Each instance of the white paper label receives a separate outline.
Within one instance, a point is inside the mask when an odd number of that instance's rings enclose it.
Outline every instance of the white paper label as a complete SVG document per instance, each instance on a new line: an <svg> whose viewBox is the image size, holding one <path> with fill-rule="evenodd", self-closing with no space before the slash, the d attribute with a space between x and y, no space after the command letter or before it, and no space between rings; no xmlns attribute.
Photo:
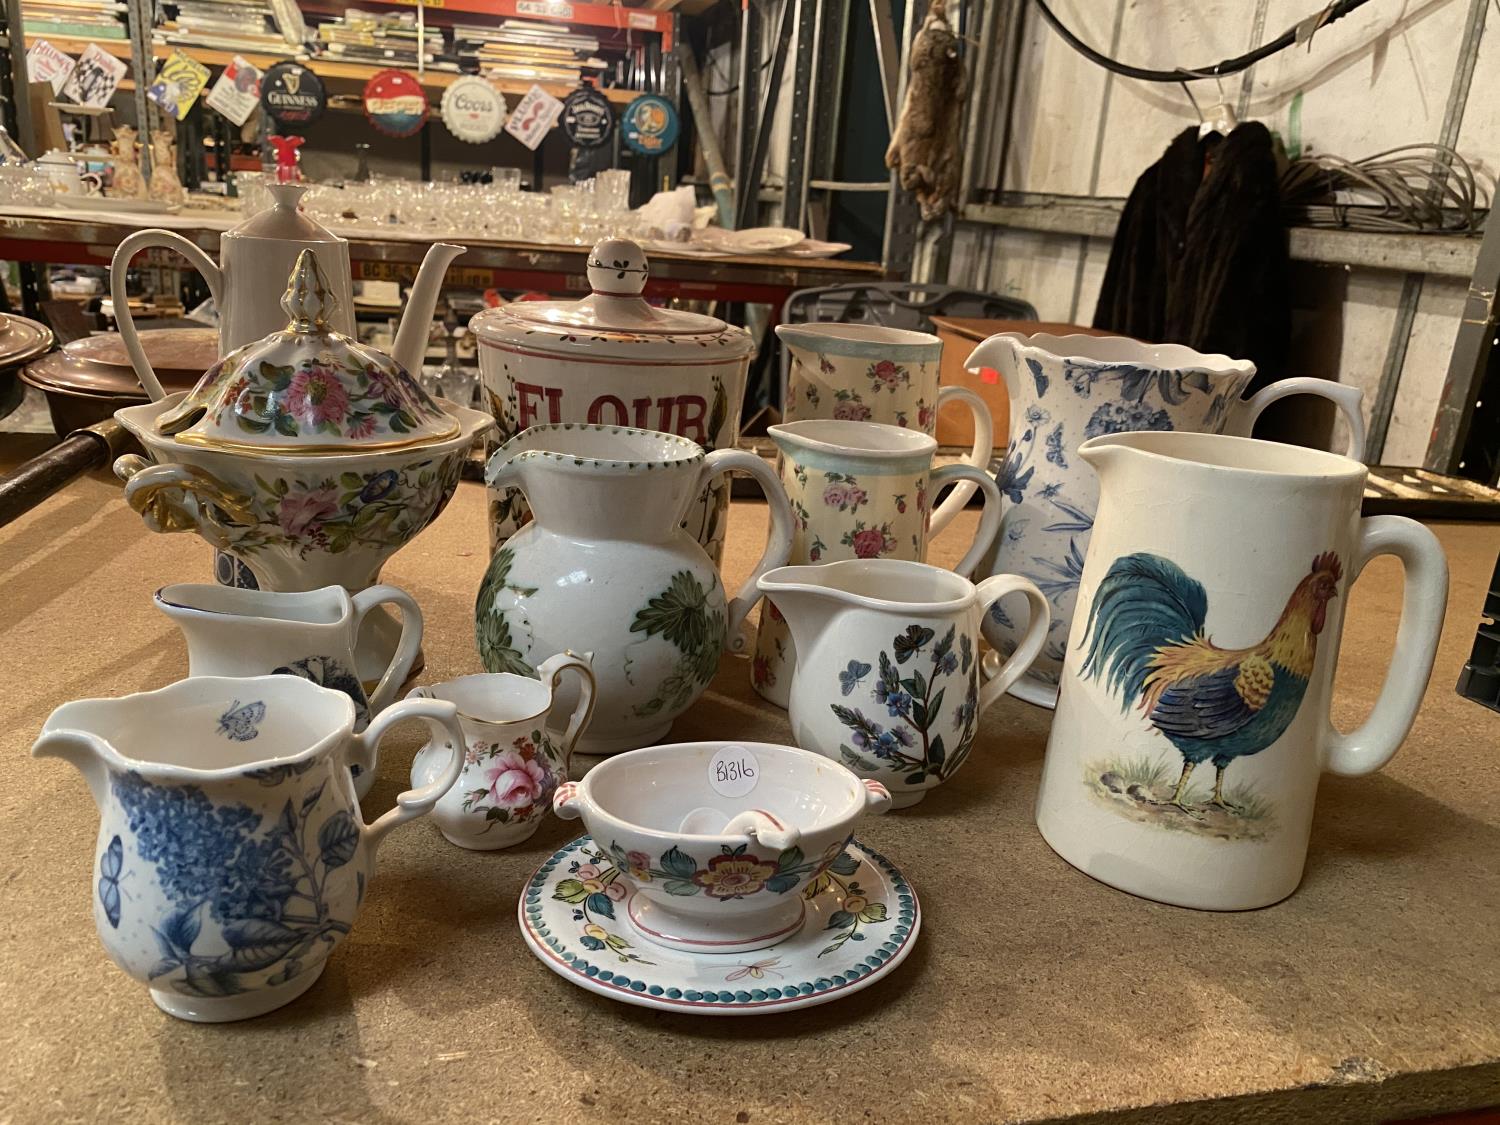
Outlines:
<svg viewBox="0 0 1500 1125"><path fill-rule="evenodd" d="M94 43L90 43L79 58L62 91L62 96L70 98L79 104L97 107L106 107L127 71L126 63L109 54Z"/></svg>
<svg viewBox="0 0 1500 1125"><path fill-rule="evenodd" d="M205 100L207 104L237 126L243 126L259 105L261 71L237 54L221 74Z"/></svg>
<svg viewBox="0 0 1500 1125"><path fill-rule="evenodd" d="M504 129L516 138L529 149L535 150L563 112L563 102L549 94L538 85L533 84L507 122Z"/></svg>
<svg viewBox="0 0 1500 1125"><path fill-rule="evenodd" d="M732 798L742 797L752 792L758 784L759 765L753 751L743 745L731 744L720 749L710 761L708 769L709 784L719 795Z"/></svg>
<svg viewBox="0 0 1500 1125"><path fill-rule="evenodd" d="M28 76L30 82L50 82L55 96L60 93L75 65L74 59L44 39L39 39L34 42L27 52Z"/></svg>

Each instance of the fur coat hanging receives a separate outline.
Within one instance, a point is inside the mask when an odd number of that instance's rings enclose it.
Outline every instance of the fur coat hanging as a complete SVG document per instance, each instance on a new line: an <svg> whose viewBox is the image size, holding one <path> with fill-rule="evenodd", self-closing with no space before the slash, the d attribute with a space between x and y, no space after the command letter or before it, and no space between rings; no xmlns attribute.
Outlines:
<svg viewBox="0 0 1500 1125"><path fill-rule="evenodd" d="M1286 228L1280 213L1279 172L1270 132L1260 122L1247 122L1224 137L1214 134L1199 140L1197 126L1185 129L1138 179L1121 214L1094 317L1093 326L1155 342L1171 342L1256 363L1254 390L1285 375L1290 338L1289 263Z"/></svg>

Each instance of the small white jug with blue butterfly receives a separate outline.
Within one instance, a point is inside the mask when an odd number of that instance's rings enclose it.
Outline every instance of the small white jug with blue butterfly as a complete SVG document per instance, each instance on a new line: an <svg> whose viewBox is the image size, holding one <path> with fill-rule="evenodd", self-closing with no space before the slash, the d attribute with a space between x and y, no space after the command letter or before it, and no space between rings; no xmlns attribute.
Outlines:
<svg viewBox="0 0 1500 1125"><path fill-rule="evenodd" d="M290 1002L316 983L330 953L347 936L368 890L378 844L393 828L430 811L462 772L463 735L453 703L412 699L391 705L355 734L355 705L347 694L284 674L241 678L194 676L153 692L66 703L51 714L31 751L35 757L62 757L83 773L100 813L93 895L96 926L107 953L127 974L148 986L152 1000L168 1014L196 1022L222 1022L258 1016ZM419 719L456 750L428 784L398 795L396 807L366 825L356 799L351 766L371 767L378 743L393 725Z"/></svg>
<svg viewBox="0 0 1500 1125"><path fill-rule="evenodd" d="M1048 602L1033 582L1016 575L996 575L976 585L957 573L923 563L891 559L855 559L817 565L787 566L765 573L758 587L785 617L799 654L789 694L789 716L795 744L841 763L862 777L879 781L890 791L893 809L911 806L958 771L977 741L980 715L1029 669L1048 635ZM981 621L996 601L1012 593L1024 597L1032 615L1028 629L995 677L981 686L979 647Z"/></svg>
<svg viewBox="0 0 1500 1125"><path fill-rule="evenodd" d="M185 583L164 586L155 593L155 605L182 631L188 647L189 675L247 676L286 673L347 693L355 705L355 731L364 730L371 718L389 705L411 672L420 651L424 620L415 599L395 586L375 585L352 595L343 586L333 585L310 591L287 592ZM355 653L357 640L369 612L382 604L401 610L400 638L389 663L377 681L363 682L359 674ZM366 797L379 770L354 770L359 799Z"/></svg>

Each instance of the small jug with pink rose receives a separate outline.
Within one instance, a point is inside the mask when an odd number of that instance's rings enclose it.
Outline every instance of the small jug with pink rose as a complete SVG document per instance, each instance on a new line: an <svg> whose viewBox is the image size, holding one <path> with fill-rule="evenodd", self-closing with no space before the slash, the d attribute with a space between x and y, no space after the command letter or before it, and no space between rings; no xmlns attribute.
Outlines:
<svg viewBox="0 0 1500 1125"><path fill-rule="evenodd" d="M589 660L564 652L541 663L535 678L508 673L481 673L414 689L406 698L427 698L454 703L465 738L463 769L458 781L438 803L431 814L445 838L457 846L472 850L496 850L523 842L539 829L556 788L567 781L572 750L591 719L596 684ZM416 753L411 770L414 785L423 785L448 762L452 746L436 738ZM555 690L569 671L579 680L575 703L562 733L549 728Z"/></svg>

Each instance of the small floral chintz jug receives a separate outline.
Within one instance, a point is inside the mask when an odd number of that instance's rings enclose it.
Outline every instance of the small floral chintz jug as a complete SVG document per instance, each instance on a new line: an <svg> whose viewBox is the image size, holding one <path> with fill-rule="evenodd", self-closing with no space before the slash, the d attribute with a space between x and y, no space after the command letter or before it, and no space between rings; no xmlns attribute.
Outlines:
<svg viewBox="0 0 1500 1125"><path fill-rule="evenodd" d="M942 531L958 511L932 510L933 498L947 486L971 482L980 489L984 504L973 542L955 571L970 575L991 545L999 526L999 495L994 483L983 470L965 463L933 468L937 440L919 431L881 423L834 420L805 420L771 426L768 432L781 451L782 482L791 505L794 532L789 560L792 564L817 564L839 560L886 558L925 561L929 538ZM762 610L752 671L752 686L763 698L786 708L796 659L793 636L773 603Z"/></svg>
<svg viewBox="0 0 1500 1125"><path fill-rule="evenodd" d="M67 703L52 712L32 750L34 757L61 757L82 772L101 815L91 885L96 928L107 953L123 971L148 987L153 1001L170 1015L197 1022L231 1021L260 1015L293 1001L316 982L331 952L348 936L374 873L376 848L392 829L429 811L459 777L463 755L454 752L426 786L400 794L395 808L366 825L355 795L351 766L371 767L376 747L389 729L404 720L419 719L458 746L463 737L453 705L433 700L403 701L384 710L363 733L354 733L354 705L349 696L288 674L240 678L206 676L184 679L158 691Z"/></svg>
<svg viewBox="0 0 1500 1125"><path fill-rule="evenodd" d="M1350 431L1348 457L1362 457L1364 434L1360 389L1317 378L1292 378L1271 384L1248 399L1240 397L1255 375L1254 364L1173 344L1149 344L1122 337L1009 333L989 337L972 352L966 364L971 370L994 369L1004 378L1011 401L1010 437L1006 451L995 467L997 482L1007 504L993 554L981 564L979 574L1017 573L1029 577L1047 595L1052 607L1051 634L1031 673L1013 686L1011 694L1044 707L1054 707L1078 587L1099 497L1098 480L1076 452L1082 441L1102 435L1136 431L1180 431L1248 435L1260 413L1273 402L1290 395L1310 394L1334 401ZM996 605L985 623L985 638L1001 653L1012 651L1027 627L1023 607L1013 598Z"/></svg>
<svg viewBox="0 0 1500 1125"><path fill-rule="evenodd" d="M943 340L932 334L871 324L813 322L777 325L776 333L791 360L783 396L785 420L826 419L877 422L915 429L931 437L936 435L939 411L946 407L960 407L970 414L975 435L972 447L962 462L984 469L993 455L993 420L987 403L971 389L955 386L939 387ZM976 486L965 481L955 486L933 516L941 528L971 499Z"/></svg>
<svg viewBox="0 0 1500 1125"><path fill-rule="evenodd" d="M542 823L555 789L569 779L569 763L575 744L586 729L593 712L595 683L589 662L571 654L558 654L540 664L535 678L506 673L481 673L411 690L406 697L443 700L455 704L464 734L464 768L459 780L438 803L432 818L448 842L470 850L495 850L518 844L531 837ZM412 785L428 785L447 766L453 746L445 739L434 739L417 752L411 770ZM577 700L562 734L549 731L548 722L557 686L569 671L580 681Z"/></svg>

